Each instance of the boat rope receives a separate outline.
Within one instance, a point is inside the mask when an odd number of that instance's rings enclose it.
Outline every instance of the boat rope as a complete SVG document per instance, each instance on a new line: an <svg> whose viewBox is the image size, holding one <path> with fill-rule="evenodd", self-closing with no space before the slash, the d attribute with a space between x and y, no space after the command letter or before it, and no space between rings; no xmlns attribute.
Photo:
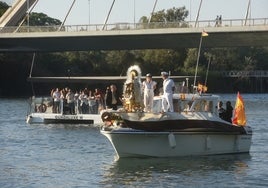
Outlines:
<svg viewBox="0 0 268 188"><path fill-rule="evenodd" d="M205 81L204 85L207 86L207 83L208 73L211 61L211 56L210 54L207 68L206 74Z"/></svg>

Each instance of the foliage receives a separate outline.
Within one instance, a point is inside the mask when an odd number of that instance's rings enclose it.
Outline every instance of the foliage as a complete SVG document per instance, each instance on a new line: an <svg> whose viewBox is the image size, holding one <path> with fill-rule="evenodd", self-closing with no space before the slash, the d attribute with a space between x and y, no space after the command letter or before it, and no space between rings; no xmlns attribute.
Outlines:
<svg viewBox="0 0 268 188"><path fill-rule="evenodd" d="M151 22L183 22L187 17L189 13L188 12L185 7L176 8L174 7L165 11L164 9L154 13L153 14L151 17Z"/></svg>
<svg viewBox="0 0 268 188"><path fill-rule="evenodd" d="M9 7L9 5L7 3L3 2L0 1L0 16L2 16Z"/></svg>
<svg viewBox="0 0 268 188"><path fill-rule="evenodd" d="M43 13L39 13L33 12L31 13L30 14L30 21L29 19L30 26L50 26L61 25L61 21L57 19L53 18L50 17Z"/></svg>
<svg viewBox="0 0 268 188"><path fill-rule="evenodd" d="M140 18L140 20L139 21L141 26L145 28L149 26L151 28L156 28L167 27L167 23L168 25L168 27L181 27L181 26L185 27L185 22L184 22L187 17L189 13L186 9L185 7L175 8L174 6L173 8L165 10L165 9L155 12L149 17L144 16ZM149 21L151 23L148 25Z"/></svg>

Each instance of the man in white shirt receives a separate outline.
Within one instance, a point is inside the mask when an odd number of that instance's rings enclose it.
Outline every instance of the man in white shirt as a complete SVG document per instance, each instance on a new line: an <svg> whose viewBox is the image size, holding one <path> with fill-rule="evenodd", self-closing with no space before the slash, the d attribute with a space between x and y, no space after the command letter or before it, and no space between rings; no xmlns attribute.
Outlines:
<svg viewBox="0 0 268 188"><path fill-rule="evenodd" d="M173 105L173 94L175 90L175 85L173 80L168 77L170 75L166 72L161 72L161 75L163 79L163 91L162 108L163 112L168 112L166 111L174 112Z"/></svg>
<svg viewBox="0 0 268 188"><path fill-rule="evenodd" d="M59 90L59 88L55 88L57 89L54 91L52 96L54 101L54 105L53 110L54 108L54 113L60 113L60 101L61 99L60 98L61 94Z"/></svg>
<svg viewBox="0 0 268 188"><path fill-rule="evenodd" d="M153 107L153 100L154 94L154 90L156 87L156 82L152 80L152 76L149 72L146 76L146 80L142 82L142 88L144 92L144 111L147 112L151 112Z"/></svg>

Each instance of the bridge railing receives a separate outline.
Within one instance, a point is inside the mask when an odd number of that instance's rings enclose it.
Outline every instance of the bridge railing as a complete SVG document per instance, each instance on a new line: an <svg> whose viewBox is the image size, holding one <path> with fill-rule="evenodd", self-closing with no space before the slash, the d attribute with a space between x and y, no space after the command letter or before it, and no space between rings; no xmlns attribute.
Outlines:
<svg viewBox="0 0 268 188"><path fill-rule="evenodd" d="M79 25L64 25L61 29L59 25L51 26L22 26L19 28L15 27L17 26L11 27L12 26L0 28L0 33L13 33L18 32L16 33L35 32L57 32L55 31L64 32L80 32L87 31L87 32L91 31L112 30L134 30L145 29L168 28L192 28L196 27L198 28L203 27L201 28L214 27L224 27L253 26L268 25L268 18L255 18L253 19L230 19L222 20L220 23L215 20L204 20L196 22L192 21L176 22L162 22L140 23L120 23L108 24L104 26L103 24Z"/></svg>
<svg viewBox="0 0 268 188"><path fill-rule="evenodd" d="M225 77L268 77L268 71L257 70L253 71L238 71L232 70L234 71L222 71L221 74Z"/></svg>

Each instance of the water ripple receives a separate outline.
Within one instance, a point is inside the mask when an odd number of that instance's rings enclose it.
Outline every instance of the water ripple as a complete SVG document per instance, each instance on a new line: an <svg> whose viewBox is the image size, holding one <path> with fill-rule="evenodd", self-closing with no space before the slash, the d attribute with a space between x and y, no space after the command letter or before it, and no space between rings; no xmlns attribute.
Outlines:
<svg viewBox="0 0 268 188"><path fill-rule="evenodd" d="M267 118L268 110L268 94L258 95L245 94L243 96L246 103L246 111L248 124L252 127L254 132L250 154L236 155L226 155L203 157L165 158L161 159L153 158L138 159L136 158L116 160L114 151L111 145L99 132L97 127L85 125L27 125L25 122L25 117L27 110L27 103L26 99L0 99L0 114L1 118L0 125L0 169L1 173L0 180L0 187L40 188L55 187L59 188L74 187L164 187L268 187L268 149L267 145L268 141L268 122ZM222 99L229 100L234 104L236 95L222 95Z"/></svg>

